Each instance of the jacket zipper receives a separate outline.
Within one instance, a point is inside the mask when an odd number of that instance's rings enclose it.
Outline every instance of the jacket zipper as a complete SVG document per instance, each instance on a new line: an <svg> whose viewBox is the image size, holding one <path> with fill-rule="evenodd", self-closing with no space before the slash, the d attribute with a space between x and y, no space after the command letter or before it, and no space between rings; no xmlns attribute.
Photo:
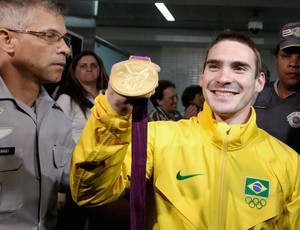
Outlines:
<svg viewBox="0 0 300 230"><path fill-rule="evenodd" d="M218 229L223 230L221 229L225 229L224 222L223 218L224 218L223 214L224 204L223 206L224 198L224 183L225 173L225 169L227 158L227 148L228 144L227 137L229 135L230 131L230 128L226 133L223 147L222 154L221 169L220 174L221 172L220 181L219 195L218 216Z"/></svg>

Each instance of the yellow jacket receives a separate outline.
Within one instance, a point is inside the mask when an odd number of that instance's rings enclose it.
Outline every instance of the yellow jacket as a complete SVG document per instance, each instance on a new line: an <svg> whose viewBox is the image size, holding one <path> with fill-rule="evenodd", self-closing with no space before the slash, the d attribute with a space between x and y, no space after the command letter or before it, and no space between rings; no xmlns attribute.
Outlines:
<svg viewBox="0 0 300 230"><path fill-rule="evenodd" d="M241 125L230 125L214 120L210 109L205 103L204 110L191 120L148 122L147 178L151 180L154 193L153 207L146 210L155 210L151 215L149 229L175 230L203 230L226 229L230 230L253 229L300 229L300 179L299 156L295 151L257 127L254 108L248 123ZM91 116L74 151L71 169L71 188L74 200L80 205L91 207L114 201L130 187L131 139L131 115L121 117L113 111L109 105L106 96L101 95L96 98L96 103Z"/></svg>

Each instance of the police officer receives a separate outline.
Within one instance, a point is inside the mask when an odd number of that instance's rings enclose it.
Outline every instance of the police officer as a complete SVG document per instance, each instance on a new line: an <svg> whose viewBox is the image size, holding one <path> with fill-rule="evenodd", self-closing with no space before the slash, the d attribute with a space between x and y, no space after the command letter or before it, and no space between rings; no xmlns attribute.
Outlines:
<svg viewBox="0 0 300 230"><path fill-rule="evenodd" d="M278 35L278 42L275 53L276 55L276 60L278 79L274 82L270 82L266 84L263 91L258 96L254 104L257 114L257 125L287 144L294 149L300 154L300 72L300 22L295 22L293 23L289 23L283 26Z"/></svg>

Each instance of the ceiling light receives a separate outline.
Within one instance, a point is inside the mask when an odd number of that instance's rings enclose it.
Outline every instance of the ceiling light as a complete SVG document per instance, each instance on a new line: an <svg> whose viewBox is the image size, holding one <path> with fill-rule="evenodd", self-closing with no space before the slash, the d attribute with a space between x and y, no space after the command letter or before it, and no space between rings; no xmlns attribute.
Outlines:
<svg viewBox="0 0 300 230"><path fill-rule="evenodd" d="M94 16L97 16L98 14L98 4L99 2L98 1L94 1Z"/></svg>
<svg viewBox="0 0 300 230"><path fill-rule="evenodd" d="M155 3L155 5L163 15L166 19L168 21L175 21L175 19L167 8L164 4L165 3Z"/></svg>

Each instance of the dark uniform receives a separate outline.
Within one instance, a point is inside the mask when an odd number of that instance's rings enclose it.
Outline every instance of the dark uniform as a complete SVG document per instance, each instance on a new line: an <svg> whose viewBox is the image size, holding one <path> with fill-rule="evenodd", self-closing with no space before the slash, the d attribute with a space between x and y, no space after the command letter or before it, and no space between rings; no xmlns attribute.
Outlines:
<svg viewBox="0 0 300 230"><path fill-rule="evenodd" d="M277 138L286 143L300 154L300 91L298 91L288 97L284 99L280 98L276 92L274 86L274 82L268 82L265 86L262 92L258 96L255 102L254 107L256 111L257 115L257 122L258 126Z"/></svg>

